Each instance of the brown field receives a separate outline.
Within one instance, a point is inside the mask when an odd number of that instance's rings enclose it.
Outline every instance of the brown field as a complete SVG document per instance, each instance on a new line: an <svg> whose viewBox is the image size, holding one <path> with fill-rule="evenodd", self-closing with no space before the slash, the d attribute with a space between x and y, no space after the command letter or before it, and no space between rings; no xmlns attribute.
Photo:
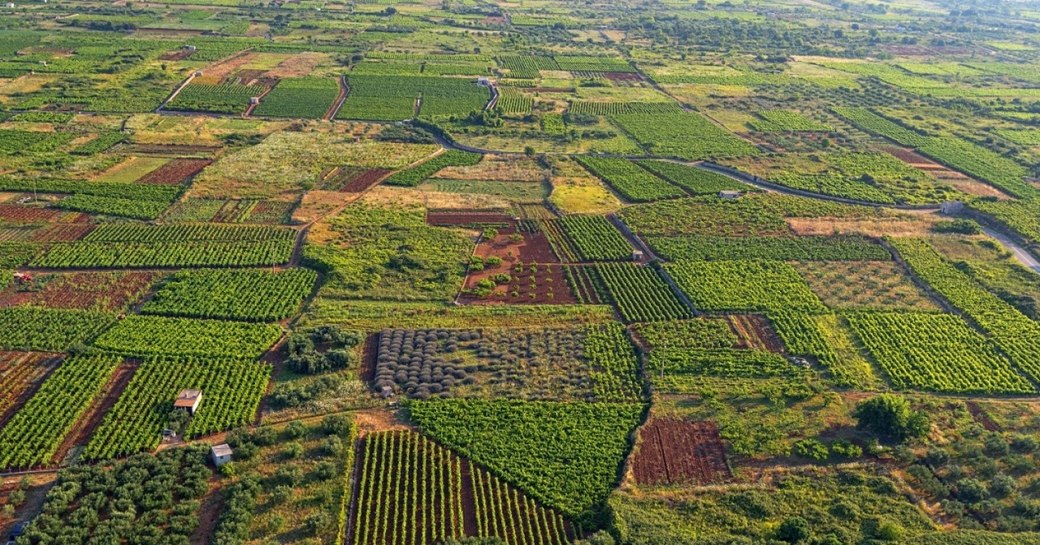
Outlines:
<svg viewBox="0 0 1040 545"><path fill-rule="evenodd" d="M872 236L920 237L929 234L933 225L942 219L936 215L929 216L923 214L917 218L911 219L897 219L893 218L877 219L808 218L785 218L785 221L797 235L829 235L842 234Z"/></svg>
<svg viewBox="0 0 1040 545"><path fill-rule="evenodd" d="M138 179L136 183L174 185L179 184L194 176L207 166L213 162L208 159L201 159L181 158L172 161Z"/></svg>
<svg viewBox="0 0 1040 545"><path fill-rule="evenodd" d="M468 275L465 285L466 290L474 289L480 281L501 274L509 274L511 281L496 286L489 297L480 297L465 293L459 300L469 304L572 304L578 302L567 282L564 270L543 233L519 231L511 221L508 226L498 229L498 234L492 239L482 239L476 248L475 255L482 258L496 257L502 260L500 265L472 272Z"/></svg>
<svg viewBox="0 0 1040 545"><path fill-rule="evenodd" d="M726 482L733 477L726 459L724 446L715 423L706 421L692 422L672 418L663 419L653 418L639 431L639 447L634 459L633 470L637 484L645 485L686 484L708 485Z"/></svg>
<svg viewBox="0 0 1040 545"><path fill-rule="evenodd" d="M535 160L527 157L521 157L494 155L488 154L478 164L470 166L456 166L443 169L436 174L434 178L443 179L475 180L494 181L513 181L534 182L541 181L544 177L545 173Z"/></svg>
<svg viewBox="0 0 1040 545"><path fill-rule="evenodd" d="M783 352L783 344L773 329L765 316L757 314L748 314L744 315L727 315L725 319L730 328L737 337L738 342L735 348L761 350L779 353Z"/></svg>
<svg viewBox="0 0 1040 545"><path fill-rule="evenodd" d="M30 241L43 243L50 242L69 242L78 240L85 236L94 229L95 225L91 223L55 223L40 228L33 232L29 239Z"/></svg>
<svg viewBox="0 0 1040 545"><path fill-rule="evenodd" d="M73 223L90 221L90 215L74 212L68 212L59 210L12 204L0 204L0 221L7 223L32 224L46 222L54 222Z"/></svg>
<svg viewBox="0 0 1040 545"><path fill-rule="evenodd" d="M242 53L229 58L206 67L203 70L204 77L213 79L218 81L222 80L243 66L248 64L258 56L254 53Z"/></svg>
<svg viewBox="0 0 1040 545"><path fill-rule="evenodd" d="M323 61L328 58L328 54L313 52L306 52L293 55L282 61L274 68L266 72L264 76L270 78L290 78L307 76Z"/></svg>
<svg viewBox="0 0 1040 545"><path fill-rule="evenodd" d="M449 211L429 210L426 216L426 223L435 226L462 226L507 224L512 225L514 219L509 215L496 210L490 210L486 211L474 210L466 211L462 210L456 211Z"/></svg>
<svg viewBox="0 0 1040 545"><path fill-rule="evenodd" d="M108 311L124 310L143 296L154 282L160 277L160 273L141 271L141 272L87 272L39 275L31 285L13 285L0 292L0 307L23 306L28 305L67 309L88 309Z"/></svg>

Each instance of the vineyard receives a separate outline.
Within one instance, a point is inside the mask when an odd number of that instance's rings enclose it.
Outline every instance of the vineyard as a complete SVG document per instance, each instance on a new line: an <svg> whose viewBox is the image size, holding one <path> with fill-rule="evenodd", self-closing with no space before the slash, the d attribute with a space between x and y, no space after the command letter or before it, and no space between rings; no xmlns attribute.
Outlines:
<svg viewBox="0 0 1040 545"><path fill-rule="evenodd" d="M635 163L626 159L590 157L578 157L577 161L591 172L605 181L628 201L635 202L645 202L684 196L684 192L648 171L641 168Z"/></svg>
<svg viewBox="0 0 1040 545"><path fill-rule="evenodd" d="M858 237L727 237L693 236L676 237L648 236L646 240L660 256L670 260L750 260L756 259L793 261L858 261L885 260L891 256L882 246Z"/></svg>
<svg viewBox="0 0 1040 545"><path fill-rule="evenodd" d="M182 434L190 438L210 434L246 424L253 421L269 379L270 367L253 362L225 359L187 357L183 358L150 358L143 362L120 397L93 434L82 456L91 460L107 459L153 449L159 445L162 430L168 427L173 409L173 401L183 389L197 389L203 391L204 397L198 411L190 420Z"/></svg>
<svg viewBox="0 0 1040 545"><path fill-rule="evenodd" d="M316 119L322 118L339 95L339 86L335 79L327 78L293 78L280 80L273 90L263 97L258 107L253 111L253 115L259 116Z"/></svg>
<svg viewBox="0 0 1040 545"><path fill-rule="evenodd" d="M240 358L257 358L271 347L282 334L282 329L278 325L244 323L214 320L132 315L122 320L95 340L93 344L100 349L129 356L150 356Z"/></svg>
<svg viewBox="0 0 1040 545"><path fill-rule="evenodd" d="M623 130L630 134L651 153L664 156L672 156L684 159L693 160L727 157L739 157L757 154L757 149L751 144L723 130L698 113L666 114L641 114L626 113L611 117Z"/></svg>
<svg viewBox="0 0 1040 545"><path fill-rule="evenodd" d="M453 150L449 150L412 168L395 173L385 180L386 185L413 187L418 185L444 168L459 166L469 166L476 165L482 160L483 156L478 154Z"/></svg>
<svg viewBox="0 0 1040 545"><path fill-rule="evenodd" d="M164 107L174 110L235 114L244 112L249 105L251 98L260 96L265 91L264 87L257 85L245 85L229 83L215 85L211 84L189 83Z"/></svg>
<svg viewBox="0 0 1040 545"><path fill-rule="evenodd" d="M432 400L411 404L410 413L423 432L441 444L483 466L508 483L518 487L537 501L581 522L594 513L613 486L621 462L628 448L628 436L641 418L641 405L615 404L568 404L545 402L532 403L482 400Z"/></svg>
<svg viewBox="0 0 1040 545"><path fill-rule="evenodd" d="M94 399L99 395L108 378L121 362L120 358L109 356L71 356L61 363L58 369L47 378L39 389L0 431L0 467L21 469L50 464L59 460L52 460L63 438L72 431L75 424Z"/></svg>
<svg viewBox="0 0 1040 545"><path fill-rule="evenodd" d="M254 321L273 321L287 318L297 312L304 298L310 294L317 279L317 274L307 269L291 269L279 272L272 272L264 270L192 270L179 272L171 277L141 309L142 313L175 316Z"/></svg>
<svg viewBox="0 0 1040 545"><path fill-rule="evenodd" d="M952 392L1019 393L1032 393L1037 391L1026 379L1016 373L995 347L956 316L944 314L908 313L864 313L849 313L847 317L856 334L885 372L894 386L901 389L911 388Z"/></svg>
<svg viewBox="0 0 1040 545"><path fill-rule="evenodd" d="M15 307L11 308L0 308L0 347L11 350L28 350L62 352L77 344L84 343L104 330L115 321L115 315L91 311L41 308L35 307Z"/></svg>
<svg viewBox="0 0 1040 545"><path fill-rule="evenodd" d="M678 319L692 317L692 311L676 297L668 285L653 267L625 264L600 264L593 267L596 276L602 283L610 299L626 323Z"/></svg>
<svg viewBox="0 0 1040 545"><path fill-rule="evenodd" d="M486 471L418 434L411 432L385 432L367 435L362 441L358 461L361 469L353 513L354 544L434 544L448 538L475 537L496 537L511 545L562 545L568 542L569 526L559 514L540 506L531 499Z"/></svg>
<svg viewBox="0 0 1040 545"><path fill-rule="evenodd" d="M670 273L684 293L690 298L696 309L717 311L746 311L799 310L809 312L825 312L825 307L793 267L783 262L757 261L713 261L709 262L682 262L666 265L665 269Z"/></svg>
<svg viewBox="0 0 1040 545"><path fill-rule="evenodd" d="M649 160L642 160L637 163L645 169L682 188L692 195L713 195L723 191L745 191L750 187L723 175L703 169L665 161Z"/></svg>
<svg viewBox="0 0 1040 545"><path fill-rule="evenodd" d="M1009 358L1014 365L1034 381L1040 377L1040 326L1004 301L987 291L951 264L945 261L924 241L912 239L902 239L891 241L911 269L951 304L976 323Z"/></svg>
<svg viewBox="0 0 1040 545"><path fill-rule="evenodd" d="M631 259L632 253L632 247L621 233L605 218L598 216L568 216L558 220L564 232L582 260L587 261L613 261Z"/></svg>

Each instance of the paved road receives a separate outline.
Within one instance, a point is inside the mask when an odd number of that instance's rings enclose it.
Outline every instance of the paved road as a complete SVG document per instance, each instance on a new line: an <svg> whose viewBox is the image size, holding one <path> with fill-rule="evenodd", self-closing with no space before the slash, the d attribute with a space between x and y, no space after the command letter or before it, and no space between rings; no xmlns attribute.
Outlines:
<svg viewBox="0 0 1040 545"><path fill-rule="evenodd" d="M1040 261L1032 254L1013 240L1007 234L988 227L983 227L983 231L989 236L995 239L1006 249L1011 252L1022 265L1040 274Z"/></svg>

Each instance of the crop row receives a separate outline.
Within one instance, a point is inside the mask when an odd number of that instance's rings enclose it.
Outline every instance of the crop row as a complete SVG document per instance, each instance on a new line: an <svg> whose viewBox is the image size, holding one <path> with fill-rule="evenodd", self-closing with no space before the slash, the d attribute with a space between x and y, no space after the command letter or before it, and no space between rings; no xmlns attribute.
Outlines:
<svg viewBox="0 0 1040 545"><path fill-rule="evenodd" d="M606 290L611 300L625 322L638 322L687 318L692 317L692 311L679 301L668 285L653 267L618 263L620 264L600 264L593 266L597 276Z"/></svg>
<svg viewBox="0 0 1040 545"><path fill-rule="evenodd" d="M171 201L140 200L80 194L76 194L61 200L54 204L58 208L94 214L116 216L144 220L154 220L170 206Z"/></svg>
<svg viewBox="0 0 1040 545"><path fill-rule="evenodd" d="M121 362L121 358L109 356L73 356L66 359L39 389L0 431L0 468L29 468L34 466L50 464L62 441L92 402L100 393L108 378Z"/></svg>
<svg viewBox="0 0 1040 545"><path fill-rule="evenodd" d="M1024 178L1028 173L1026 168L1014 161L973 143L954 137L932 138L919 147L919 151L937 161L987 182L1016 197L1027 198L1040 196L1040 191L1025 182Z"/></svg>
<svg viewBox="0 0 1040 545"><path fill-rule="evenodd" d="M339 94L339 86L335 79L309 77L311 78L289 78L280 80L273 90L264 96L258 107L253 111L254 115L260 116L317 119L322 118Z"/></svg>
<svg viewBox="0 0 1040 545"><path fill-rule="evenodd" d="M916 239L894 239L890 241L915 274L919 276L951 304L965 314L980 327L1011 360L1017 367L1035 381L1040 381L1040 325L1006 302L989 292L951 264L945 261L927 242Z"/></svg>
<svg viewBox="0 0 1040 545"><path fill-rule="evenodd" d="M785 262L744 260L739 261L678 262L664 266L685 294L689 297L695 308L714 311L747 311L800 310L810 312L825 312L826 308L794 268Z"/></svg>
<svg viewBox="0 0 1040 545"><path fill-rule="evenodd" d="M619 467L629 449L629 435L641 419L643 408L641 404L531 402L476 399L414 401L410 406L410 415L425 434L456 452L487 468L500 478L519 488L544 505L559 509L567 516L590 522L596 511L616 484Z"/></svg>
<svg viewBox="0 0 1040 545"><path fill-rule="evenodd" d="M217 357L224 358L257 358L277 341L283 332L278 325L169 317L130 315L96 339L94 345L100 349L129 356Z"/></svg>
<svg viewBox="0 0 1040 545"><path fill-rule="evenodd" d="M902 389L917 389L967 393L1032 393L1036 391L1025 378L1018 374L992 343L972 329L960 318L951 314L878 312L854 312L847 314L847 318L857 336L888 376L894 387Z"/></svg>
<svg viewBox="0 0 1040 545"><path fill-rule="evenodd" d="M672 183L681 187L691 194L696 195L714 195L724 190L747 191L750 187L724 175L704 169L672 162L655 160L639 160L637 164L649 171Z"/></svg>
<svg viewBox="0 0 1040 545"><path fill-rule="evenodd" d="M44 255L33 260L33 266L51 268L95 268L219 266L248 266L284 264L290 260L293 249L293 240L278 240L274 241L149 243L80 242L54 245Z"/></svg>
<svg viewBox="0 0 1040 545"><path fill-rule="evenodd" d="M173 110L225 113L242 113L248 106L251 98L260 96L264 91L264 87L255 85L251 86L231 83L217 85L194 83L190 83L181 90L174 99L167 103L167 108Z"/></svg>
<svg viewBox="0 0 1040 545"><path fill-rule="evenodd" d="M302 301L311 291L317 279L317 274L309 269L295 268L277 272L262 270L216 270L210 269L181 271L172 276L140 310L145 314L255 321L274 321L289 317L298 310Z"/></svg>
<svg viewBox="0 0 1040 545"><path fill-rule="evenodd" d="M7 349L61 352L68 350L73 345L84 342L98 334L115 321L115 316L98 312L79 310L53 309L33 307L0 308L0 347Z"/></svg>
<svg viewBox="0 0 1040 545"><path fill-rule="evenodd" d="M644 202L685 196L682 190L639 166L630 160L619 158L607 158L587 156L581 156L576 158L580 164L607 183L616 190L627 200L634 202Z"/></svg>
<svg viewBox="0 0 1040 545"><path fill-rule="evenodd" d="M70 153L78 155L91 155L105 151L117 144L123 142L126 138L126 134L120 131L110 131L99 134L94 138L88 142L72 150Z"/></svg>
<svg viewBox="0 0 1040 545"><path fill-rule="evenodd" d="M563 228L564 232L581 258L586 261L613 261L630 259L632 255L632 248L625 237L605 218L601 216L566 216L557 220Z"/></svg>
<svg viewBox="0 0 1040 545"><path fill-rule="evenodd" d="M751 259L817 261L882 261L891 259L890 253L878 244L856 236L844 237L807 236L793 237L725 237L703 236L647 236L646 240L660 256L672 260L734 260Z"/></svg>
<svg viewBox="0 0 1040 545"><path fill-rule="evenodd" d="M173 402L179 392L185 389L199 389L205 394L185 433L188 438L225 430L252 422L267 385L271 370L269 366L260 363L230 359L207 358L149 359L143 362L114 406L109 410L88 443L84 453L86 459L95 460L106 459L154 449L160 443L162 430L168 425L173 408Z"/></svg>
<svg viewBox="0 0 1040 545"><path fill-rule="evenodd" d="M750 350L716 349L676 349L658 348L651 351L647 366L648 376L688 375L721 377L760 378L792 376L797 370L783 356L770 352Z"/></svg>

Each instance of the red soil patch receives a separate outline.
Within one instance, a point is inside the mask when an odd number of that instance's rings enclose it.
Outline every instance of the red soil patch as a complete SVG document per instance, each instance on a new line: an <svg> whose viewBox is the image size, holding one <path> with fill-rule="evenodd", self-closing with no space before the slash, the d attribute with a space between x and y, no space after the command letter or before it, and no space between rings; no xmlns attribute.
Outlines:
<svg viewBox="0 0 1040 545"><path fill-rule="evenodd" d="M728 315L726 320L731 329L738 338L737 348L763 350L779 353L783 352L783 344L765 317L757 314L750 314L746 315Z"/></svg>
<svg viewBox="0 0 1040 545"><path fill-rule="evenodd" d="M53 463L61 463L73 447L86 444L106 413L112 408L127 386L138 366L136 363L123 363L118 367L102 390L105 394L94 401L72 429L79 432L69 433L57 450L53 459Z"/></svg>
<svg viewBox="0 0 1040 545"><path fill-rule="evenodd" d="M66 223L87 222L91 221L89 215L76 212L69 212L32 206L26 206L14 204L0 204L0 221L8 223L31 224L47 222L62 222Z"/></svg>
<svg viewBox="0 0 1040 545"><path fill-rule="evenodd" d="M199 159L181 158L169 162L138 179L137 183L149 184L174 185L182 183L186 180L196 175L213 162L208 159Z"/></svg>
<svg viewBox="0 0 1040 545"><path fill-rule="evenodd" d="M210 478L207 494L202 498L198 525L192 535L189 543L192 545L206 545L210 540L224 505L224 498L220 488L221 479L215 476Z"/></svg>
<svg viewBox="0 0 1040 545"><path fill-rule="evenodd" d="M635 82L642 81L642 77L638 73L624 72L607 72L603 74L608 80L624 82Z"/></svg>
<svg viewBox="0 0 1040 545"><path fill-rule="evenodd" d="M376 364L378 353L379 333L374 333L367 337L364 345L362 358L360 363L359 372L359 377L366 382L370 382L374 380Z"/></svg>
<svg viewBox="0 0 1040 545"><path fill-rule="evenodd" d="M733 477L725 457L725 449L715 423L704 421L692 422L676 419L658 419L654 418L640 430L640 445L632 467L638 484L649 485L692 483L704 485L726 482Z"/></svg>
<svg viewBox="0 0 1040 545"><path fill-rule="evenodd" d="M17 411L35 392L43 381L56 367L61 357L54 354L34 352L0 352L0 427L4 426Z"/></svg>
<svg viewBox="0 0 1040 545"><path fill-rule="evenodd" d="M141 298L151 285L159 277L158 273L135 271L133 272L85 272L45 275L38 277L34 283L29 285L13 285L0 292L0 307L27 305L66 309L93 309L113 312L127 308L132 303Z"/></svg>
<svg viewBox="0 0 1040 545"><path fill-rule="evenodd" d="M195 51L186 48L182 48L175 51L168 52L160 56L158 60L167 61L177 61L186 59L192 55Z"/></svg>
<svg viewBox="0 0 1040 545"><path fill-rule="evenodd" d="M427 213L426 220L427 224L435 226L458 226L477 225L500 224L512 224L514 218L507 214L497 211L455 211L451 212L431 211Z"/></svg>
<svg viewBox="0 0 1040 545"><path fill-rule="evenodd" d="M347 181L338 191L349 193L363 193L381 181L385 177L393 171L384 169L370 169L363 172L359 175Z"/></svg>
<svg viewBox="0 0 1040 545"><path fill-rule="evenodd" d="M508 227L501 228L493 239L483 239L476 249L475 256L483 258L493 257L502 260L498 266L487 266L483 271L473 271L468 276L464 287L467 292L476 289L481 281L486 279L496 283L490 295L480 296L470 293L464 293L459 301L471 304L571 304L579 302L570 289L564 271L544 234L540 232L520 231L511 223ZM494 277L500 275L509 275L509 282L498 282Z"/></svg>
<svg viewBox="0 0 1040 545"><path fill-rule="evenodd" d="M43 243L50 242L70 242L78 240L89 234L94 229L95 225L91 223L55 223L35 230L29 238L30 241Z"/></svg>

